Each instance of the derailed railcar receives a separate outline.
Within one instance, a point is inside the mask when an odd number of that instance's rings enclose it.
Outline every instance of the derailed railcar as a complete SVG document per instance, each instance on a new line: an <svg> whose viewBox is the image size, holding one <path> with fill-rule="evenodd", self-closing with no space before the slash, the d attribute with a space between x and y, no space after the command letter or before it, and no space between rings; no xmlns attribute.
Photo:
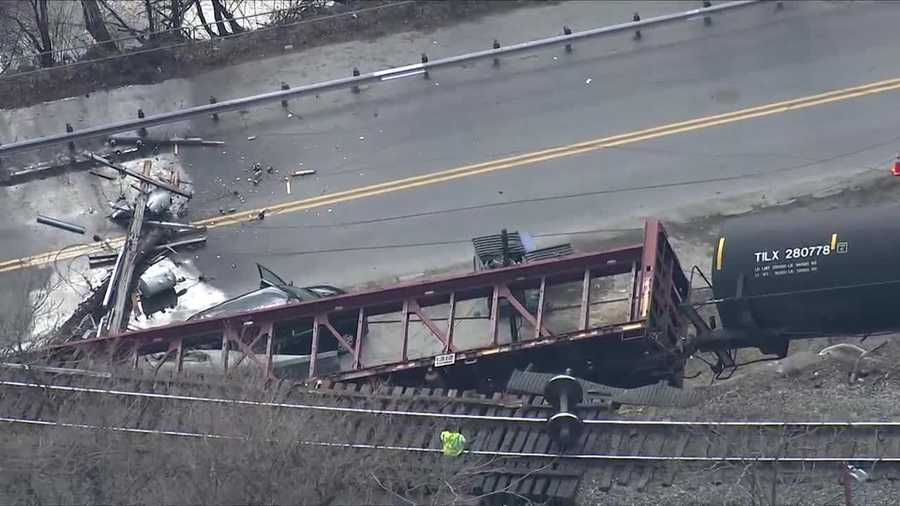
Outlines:
<svg viewBox="0 0 900 506"><path fill-rule="evenodd" d="M181 372L189 350L213 345L224 352L217 362L223 373L249 360L269 378L281 372L274 364L277 351L289 348L309 357L300 379L358 382L376 378L409 385L434 384L455 388L502 387L510 371L530 365L537 371L561 372L570 369L578 376L615 385L639 385L664 380L680 383L684 363L683 342L686 321L678 309L688 295L689 284L661 223L652 220L647 223L642 242L602 252L571 255L501 268L397 285L377 289L199 319L110 337L68 343L49 350L62 359L96 355L139 363L142 355L155 354L154 368L161 370L171 360L174 372ZM339 367L325 369L321 354L326 350L338 350Z"/></svg>

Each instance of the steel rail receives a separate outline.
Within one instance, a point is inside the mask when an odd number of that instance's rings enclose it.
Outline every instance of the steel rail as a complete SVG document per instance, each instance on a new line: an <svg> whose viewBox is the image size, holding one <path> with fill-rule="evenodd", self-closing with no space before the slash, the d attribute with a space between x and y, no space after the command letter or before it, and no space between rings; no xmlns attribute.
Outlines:
<svg viewBox="0 0 900 506"><path fill-rule="evenodd" d="M762 0L740 0L692 10L577 32L480 51L377 71L350 77L337 79L210 104L92 127L78 131L0 145L0 156L78 140L186 120L193 117L244 109L268 103L340 89L353 88L363 85L423 74L430 70L547 47L571 43L578 40L644 28L665 23L703 16L756 4Z"/></svg>
<svg viewBox="0 0 900 506"><path fill-rule="evenodd" d="M0 386L6 386L131 397L175 400L221 404L294 409L343 413L463 420L506 422L528 424L545 424L547 418L442 413L344 407L271 402L142 392L9 381L0 381ZM864 429L873 428L900 427L900 421L870 422L836 421L802 421L796 422L780 421L690 421L605 419L588 419L581 422L586 425L609 426L684 427L711 427L715 428L728 427L753 428L846 428L859 428Z"/></svg>
<svg viewBox="0 0 900 506"><path fill-rule="evenodd" d="M792 463L900 463L900 457L789 457L767 456L682 456L647 455L582 454L561 454L538 452L524 452L477 450L465 450L463 454L483 456L563 460L584 460L622 462L689 462ZM138 429L126 427L104 426L40 420L0 417L0 423L107 431L113 432L206 439L252 441L249 437L179 431L145 429ZM307 446L412 452L421 453L441 453L443 449L389 445L312 441L300 440L291 443ZM273 444L279 442L272 439Z"/></svg>

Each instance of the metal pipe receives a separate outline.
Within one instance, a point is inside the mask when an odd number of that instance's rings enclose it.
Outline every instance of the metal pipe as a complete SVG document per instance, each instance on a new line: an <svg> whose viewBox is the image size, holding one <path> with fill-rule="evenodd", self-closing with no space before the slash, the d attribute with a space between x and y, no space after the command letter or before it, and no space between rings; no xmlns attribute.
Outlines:
<svg viewBox="0 0 900 506"><path fill-rule="evenodd" d="M574 41L656 25L734 9L755 4L761 0L741 0L693 10L572 33L517 44L404 66L282 90L169 112L137 119L132 119L84 129L79 131L0 145L0 154L6 155L45 147L61 143L181 121L197 116L243 109L269 103L338 89L356 87L361 85L417 75L429 70L466 63L476 60L490 58L557 45L570 43Z"/></svg>
<svg viewBox="0 0 900 506"><path fill-rule="evenodd" d="M85 234L85 228L81 226L42 215L37 215L37 222L43 224L55 227L61 229L80 234Z"/></svg>
<svg viewBox="0 0 900 506"><path fill-rule="evenodd" d="M160 221L150 220L145 221L146 224L164 228L183 229L202 231L206 231L208 227L189 224L173 222Z"/></svg>
<svg viewBox="0 0 900 506"><path fill-rule="evenodd" d="M154 247L154 251L160 251L169 249L177 247L195 245L200 244L206 242L207 238L205 235L200 237L176 241Z"/></svg>

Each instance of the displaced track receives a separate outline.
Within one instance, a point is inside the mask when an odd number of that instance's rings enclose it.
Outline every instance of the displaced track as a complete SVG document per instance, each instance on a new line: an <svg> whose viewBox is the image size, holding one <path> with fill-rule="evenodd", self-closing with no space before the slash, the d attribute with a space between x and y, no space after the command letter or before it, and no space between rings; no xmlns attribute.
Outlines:
<svg viewBox="0 0 900 506"><path fill-rule="evenodd" d="M667 485L676 482L680 472L716 467L718 473L750 464L813 467L848 463L893 466L900 462L900 422L744 422L633 420L615 418L602 406L580 406L578 412L585 422L583 434L573 446L562 452L543 429L543 420L554 412L540 396L481 395L436 389L340 384L314 390L296 385L273 389L266 401L234 384L173 383L150 379L117 379L60 375L36 377L22 370L3 377L0 420L9 425L111 431L136 435L249 441L256 436L251 420L259 413L281 413L275 424L298 425L316 415L347 422L352 432L308 435L301 444L369 451L440 453L439 431L459 426L470 441L468 458L495 461L494 470L481 478L475 489L481 493L510 492L535 500L572 501L584 471L590 468L599 470L601 490L614 484L641 490L652 484Z"/></svg>

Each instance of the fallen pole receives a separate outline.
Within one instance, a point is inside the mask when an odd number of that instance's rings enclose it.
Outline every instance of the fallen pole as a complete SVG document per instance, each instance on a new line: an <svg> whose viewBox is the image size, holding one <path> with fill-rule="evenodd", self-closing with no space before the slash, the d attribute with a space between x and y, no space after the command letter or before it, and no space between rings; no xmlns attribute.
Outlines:
<svg viewBox="0 0 900 506"><path fill-rule="evenodd" d="M162 146L169 145L194 146L202 146L215 147L225 145L225 141L217 141L207 140L196 137L184 138L176 137L169 139L159 139L145 138L138 136L113 136L108 139L111 144L116 144L135 145L139 142L145 145L149 144Z"/></svg>
<svg viewBox="0 0 900 506"><path fill-rule="evenodd" d="M110 304L117 285L117 281L124 256L125 250L125 243L115 256L115 264L109 280L102 304L102 308L108 308ZM102 328L102 321L98 328ZM89 265L91 262L89 257L89 259Z"/></svg>
<svg viewBox="0 0 900 506"><path fill-rule="evenodd" d="M90 152L84 152L88 158L135 178L141 181L177 194L187 198L191 198L192 194L174 186L156 179L139 173L130 169L115 164L100 156Z"/></svg>
<svg viewBox="0 0 900 506"><path fill-rule="evenodd" d="M150 190L150 182L142 179L141 190L137 197L134 210L126 239L122 247L122 256L118 280L111 279L110 287L115 280L116 285L114 305L109 313L108 327L98 329L98 336L108 331L114 334L120 334L128 324L128 316L125 310L132 284L132 279L136 266L136 262L144 217ZM146 160L143 165L143 175L149 175L152 167L152 161Z"/></svg>
<svg viewBox="0 0 900 506"><path fill-rule="evenodd" d="M85 234L85 228L81 226L53 218L42 215L38 215L37 222L57 228L80 234Z"/></svg>

